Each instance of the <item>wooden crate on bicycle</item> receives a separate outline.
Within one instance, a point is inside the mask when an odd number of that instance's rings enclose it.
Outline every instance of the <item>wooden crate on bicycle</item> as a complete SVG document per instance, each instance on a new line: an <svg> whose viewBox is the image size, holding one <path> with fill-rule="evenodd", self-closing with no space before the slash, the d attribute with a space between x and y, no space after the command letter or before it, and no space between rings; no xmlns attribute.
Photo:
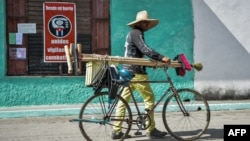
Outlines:
<svg viewBox="0 0 250 141"><path fill-rule="evenodd" d="M103 73L102 69L104 65L104 61L90 61L92 62L87 62L86 65L86 70L85 85L90 87L94 85L92 84L95 84L101 77ZM110 62L109 61L109 65L113 65L118 66L118 63Z"/></svg>

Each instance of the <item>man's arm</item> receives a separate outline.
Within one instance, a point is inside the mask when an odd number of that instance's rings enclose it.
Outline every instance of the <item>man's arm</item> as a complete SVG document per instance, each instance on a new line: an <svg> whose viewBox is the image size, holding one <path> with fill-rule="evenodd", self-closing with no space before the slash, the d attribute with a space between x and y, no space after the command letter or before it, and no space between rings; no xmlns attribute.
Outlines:
<svg viewBox="0 0 250 141"><path fill-rule="evenodd" d="M165 57L159 53L155 51L146 44L143 38L142 32L139 30L134 30L131 35L132 40L133 42L140 51L145 55L155 60L162 61L166 63L169 63L170 65L170 59L167 57Z"/></svg>

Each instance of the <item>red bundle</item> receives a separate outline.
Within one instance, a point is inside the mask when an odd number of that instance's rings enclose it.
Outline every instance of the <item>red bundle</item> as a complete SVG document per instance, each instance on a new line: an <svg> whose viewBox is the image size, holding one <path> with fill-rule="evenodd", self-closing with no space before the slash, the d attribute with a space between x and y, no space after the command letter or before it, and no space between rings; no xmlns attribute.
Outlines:
<svg viewBox="0 0 250 141"><path fill-rule="evenodd" d="M182 68L176 68L176 74L180 76L185 76L186 72L186 70L190 71L192 68L192 67L189 62L186 56L184 55L186 54L179 54L173 59L176 60L180 63L182 64Z"/></svg>

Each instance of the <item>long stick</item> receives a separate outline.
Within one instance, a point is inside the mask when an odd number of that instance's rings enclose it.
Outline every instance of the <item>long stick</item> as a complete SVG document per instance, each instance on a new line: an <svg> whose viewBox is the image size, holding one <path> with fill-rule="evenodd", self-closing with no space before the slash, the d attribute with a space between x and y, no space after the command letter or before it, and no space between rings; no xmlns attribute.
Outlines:
<svg viewBox="0 0 250 141"><path fill-rule="evenodd" d="M143 58L132 58L128 57L112 56L105 55L93 54L82 54L82 60L83 62L96 61L107 61L122 64L140 65L148 66L153 67L160 67L169 66L165 63L160 61L150 60ZM174 67L174 68L178 67L182 67L182 64L176 61L171 61L170 67Z"/></svg>

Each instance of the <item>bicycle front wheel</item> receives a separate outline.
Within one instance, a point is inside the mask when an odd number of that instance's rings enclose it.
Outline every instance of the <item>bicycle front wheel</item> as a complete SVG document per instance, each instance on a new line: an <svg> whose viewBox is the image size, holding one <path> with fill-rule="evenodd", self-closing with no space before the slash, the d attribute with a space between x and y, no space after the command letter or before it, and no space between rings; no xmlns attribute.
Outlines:
<svg viewBox="0 0 250 141"><path fill-rule="evenodd" d="M79 118L79 127L82 134L87 141L95 141L99 140L108 141L112 140L112 134L113 128L115 125L114 121L115 122L120 122L122 131L124 134L122 138L126 138L125 137L129 132L131 128L131 126L132 116L130 108L125 100L119 95L117 95L115 99L110 100L108 92L103 92L101 93L93 96L88 99L83 105L80 111ZM119 116L121 117L116 116L117 104L119 101L124 107L125 111L125 116Z"/></svg>
<svg viewBox="0 0 250 141"><path fill-rule="evenodd" d="M166 128L170 135L171 135L175 138L182 141L189 141L197 139L207 130L210 120L210 111L209 106L205 98L198 92L194 90L190 89L179 89L178 91L177 89L177 94L173 94L169 96L164 105L163 110L163 121Z"/></svg>

